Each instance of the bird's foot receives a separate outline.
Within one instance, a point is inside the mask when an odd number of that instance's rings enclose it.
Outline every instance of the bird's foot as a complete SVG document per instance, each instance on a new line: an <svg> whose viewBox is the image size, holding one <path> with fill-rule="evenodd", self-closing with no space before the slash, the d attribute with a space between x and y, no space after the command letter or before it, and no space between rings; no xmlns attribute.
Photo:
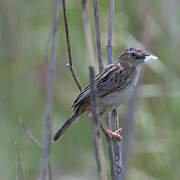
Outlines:
<svg viewBox="0 0 180 180"><path fill-rule="evenodd" d="M109 129L107 131L108 136L109 135L113 142L116 138L121 141L123 140L123 138L119 133L123 132L122 131L122 128L117 129L115 132L114 132Z"/></svg>
<svg viewBox="0 0 180 180"><path fill-rule="evenodd" d="M123 132L122 131L122 128L117 129L115 132L114 132L107 127L102 120L101 122L100 120L100 124L101 128L107 137L110 137L113 142L116 138L117 139L121 141L123 140L123 138L119 133Z"/></svg>

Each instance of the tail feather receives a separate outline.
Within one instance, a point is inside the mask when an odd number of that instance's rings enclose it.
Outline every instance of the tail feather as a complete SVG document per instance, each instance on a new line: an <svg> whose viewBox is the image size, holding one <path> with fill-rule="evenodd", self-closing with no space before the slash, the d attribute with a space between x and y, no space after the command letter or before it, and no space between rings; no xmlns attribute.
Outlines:
<svg viewBox="0 0 180 180"><path fill-rule="evenodd" d="M53 140L54 142L58 140L69 127L75 122L76 118L77 117L73 115L62 125L64 126L60 127L54 136Z"/></svg>

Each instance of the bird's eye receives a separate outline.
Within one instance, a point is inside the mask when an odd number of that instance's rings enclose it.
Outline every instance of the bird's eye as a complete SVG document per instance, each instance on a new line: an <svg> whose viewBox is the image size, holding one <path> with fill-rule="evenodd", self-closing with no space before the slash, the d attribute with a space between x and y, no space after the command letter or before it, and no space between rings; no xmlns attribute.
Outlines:
<svg viewBox="0 0 180 180"><path fill-rule="evenodd" d="M134 51L130 54L133 56L136 56L136 53Z"/></svg>

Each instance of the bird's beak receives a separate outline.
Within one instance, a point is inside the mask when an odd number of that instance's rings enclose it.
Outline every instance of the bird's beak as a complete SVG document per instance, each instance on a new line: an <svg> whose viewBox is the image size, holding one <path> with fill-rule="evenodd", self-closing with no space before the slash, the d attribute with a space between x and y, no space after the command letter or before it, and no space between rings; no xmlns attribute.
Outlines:
<svg viewBox="0 0 180 180"><path fill-rule="evenodd" d="M144 61L146 63L154 62L159 58L153 55L146 55Z"/></svg>

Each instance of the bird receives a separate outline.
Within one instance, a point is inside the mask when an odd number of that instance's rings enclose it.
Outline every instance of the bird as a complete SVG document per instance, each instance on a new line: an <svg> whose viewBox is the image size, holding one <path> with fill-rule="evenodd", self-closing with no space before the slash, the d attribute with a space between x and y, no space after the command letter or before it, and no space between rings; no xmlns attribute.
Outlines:
<svg viewBox="0 0 180 180"><path fill-rule="evenodd" d="M154 62L158 59L155 55L153 55L144 49L131 47L132 48L126 48L120 55L115 62L105 67L100 73L95 76L97 106L99 110L99 114L100 116L106 112L110 111L122 104L126 103L130 99L137 84L142 66L147 63ZM90 97L91 89L89 83L80 93L75 100L72 105L73 112L70 118L58 129L53 138L54 142L58 140L71 125L79 119L86 115L91 114L91 102ZM108 133L110 133L111 137L117 137L122 141L122 137L118 134L122 129L117 130L114 132L110 131L103 123L101 124Z"/></svg>

